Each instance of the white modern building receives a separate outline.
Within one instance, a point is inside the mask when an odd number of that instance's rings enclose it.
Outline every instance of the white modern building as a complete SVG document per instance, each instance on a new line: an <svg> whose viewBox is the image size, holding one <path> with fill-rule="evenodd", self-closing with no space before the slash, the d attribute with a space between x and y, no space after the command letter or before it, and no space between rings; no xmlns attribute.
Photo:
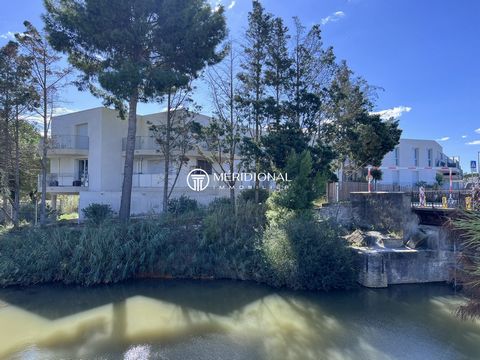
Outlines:
<svg viewBox="0 0 480 360"><path fill-rule="evenodd" d="M47 179L47 191L55 204L57 194L79 194L79 211L92 203L102 203L111 205L114 210L119 211L125 156L125 147L127 132L127 121L119 118L116 110L101 107L53 117L51 127L51 138L49 142L48 156L50 169ZM164 180L164 158L150 128L152 124L160 124L166 121L166 112L142 116L137 114L137 133L135 150L131 214L144 214L162 211L162 204ZM214 180L215 171L220 172L218 165L211 165L206 159L207 150L205 146L197 147L185 153L187 163L181 167L171 198L175 198L184 195L197 200L201 203L207 203L217 197L229 197L229 190L224 182ZM208 174L210 185L204 191L194 191L188 186L187 175L194 169L202 169ZM195 113L193 120L205 126L209 121L209 117ZM178 167L173 163L169 175L170 187L175 179ZM248 188L252 182L246 181L237 185L240 188ZM41 184L39 179L39 191L41 191Z"/></svg>
<svg viewBox="0 0 480 360"><path fill-rule="evenodd" d="M458 160L444 154L442 146L437 142L433 140L407 139L401 139L399 143L392 152L388 153L384 158L380 168L383 174L383 178L378 184L390 184L408 187L423 182L429 185L433 185L436 181L437 172L444 177L444 187L449 185L451 173L453 181L454 188L459 188L463 174Z"/></svg>

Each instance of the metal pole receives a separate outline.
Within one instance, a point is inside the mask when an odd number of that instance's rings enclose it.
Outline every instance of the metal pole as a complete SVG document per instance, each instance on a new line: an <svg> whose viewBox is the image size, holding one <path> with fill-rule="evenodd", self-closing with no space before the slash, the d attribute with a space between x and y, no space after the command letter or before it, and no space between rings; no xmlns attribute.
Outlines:
<svg viewBox="0 0 480 360"><path fill-rule="evenodd" d="M478 151L477 156L478 154L477 169L477 174L479 174L480 176L480 151Z"/></svg>
<svg viewBox="0 0 480 360"><path fill-rule="evenodd" d="M368 173L367 177L368 183L368 191L370 194L371 190L371 166L368 166Z"/></svg>

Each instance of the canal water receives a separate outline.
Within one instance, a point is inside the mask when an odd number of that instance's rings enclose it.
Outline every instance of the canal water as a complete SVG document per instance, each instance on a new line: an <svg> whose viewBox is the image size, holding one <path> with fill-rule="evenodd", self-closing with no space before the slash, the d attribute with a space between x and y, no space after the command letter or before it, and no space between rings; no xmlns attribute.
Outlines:
<svg viewBox="0 0 480 360"><path fill-rule="evenodd" d="M355 291L324 293L277 290L251 283L228 281L182 281L147 280L87 289L60 285L46 285L24 288L0 289L0 359L202 359L303 359L356 360L363 359L442 360L480 359L480 322L461 322L453 315L454 309L464 300L445 285L405 285L376 290L362 288Z"/></svg>

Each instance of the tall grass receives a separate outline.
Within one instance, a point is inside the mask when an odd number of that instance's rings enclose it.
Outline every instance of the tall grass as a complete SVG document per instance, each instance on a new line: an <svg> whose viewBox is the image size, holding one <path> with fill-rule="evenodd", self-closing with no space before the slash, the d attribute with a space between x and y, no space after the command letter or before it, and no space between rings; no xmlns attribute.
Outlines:
<svg viewBox="0 0 480 360"><path fill-rule="evenodd" d="M26 228L16 231L5 231L0 237L0 286L26 285L44 282L59 282L89 286L94 284L113 283L136 277L218 278L252 280L276 286L325 290L349 287L354 273L350 255L333 227L317 223L313 218L296 218L281 224L267 225L264 205L240 200L235 208L227 201L219 201L205 209L198 209L178 214L169 214L131 222L127 225L108 219L99 223L91 222L81 226L55 226L43 228Z"/></svg>

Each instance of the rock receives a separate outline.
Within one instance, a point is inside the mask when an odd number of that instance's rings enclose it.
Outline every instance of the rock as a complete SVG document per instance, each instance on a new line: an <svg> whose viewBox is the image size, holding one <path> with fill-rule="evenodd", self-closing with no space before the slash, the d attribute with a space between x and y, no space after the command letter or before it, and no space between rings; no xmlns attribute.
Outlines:
<svg viewBox="0 0 480 360"><path fill-rule="evenodd" d="M406 247L407 246L413 249L426 248L428 235L424 230L418 229L420 230L416 231L406 243Z"/></svg>
<svg viewBox="0 0 480 360"><path fill-rule="evenodd" d="M350 244L354 246L361 247L367 246L367 242L365 240L365 235L362 231L357 229L352 233L346 236L345 237L345 238Z"/></svg>

